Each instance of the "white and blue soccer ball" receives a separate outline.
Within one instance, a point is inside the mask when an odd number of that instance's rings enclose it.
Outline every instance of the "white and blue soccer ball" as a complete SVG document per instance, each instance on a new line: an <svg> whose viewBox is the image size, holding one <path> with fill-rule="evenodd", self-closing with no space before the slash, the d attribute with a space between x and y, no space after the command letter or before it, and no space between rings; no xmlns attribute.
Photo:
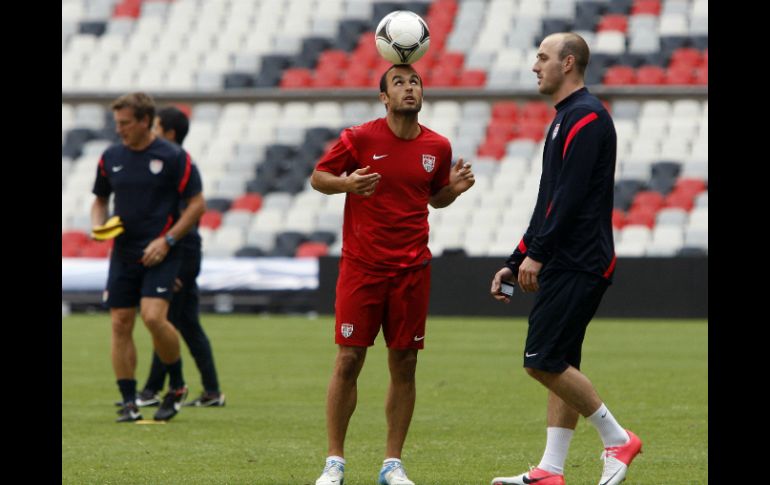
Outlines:
<svg viewBox="0 0 770 485"><path fill-rule="evenodd" d="M430 42L430 36L427 24L421 17L413 12L405 10L400 10L389 13L381 20L377 27L375 36L376 48L381 56L394 64L411 64L420 59L428 50Z"/></svg>

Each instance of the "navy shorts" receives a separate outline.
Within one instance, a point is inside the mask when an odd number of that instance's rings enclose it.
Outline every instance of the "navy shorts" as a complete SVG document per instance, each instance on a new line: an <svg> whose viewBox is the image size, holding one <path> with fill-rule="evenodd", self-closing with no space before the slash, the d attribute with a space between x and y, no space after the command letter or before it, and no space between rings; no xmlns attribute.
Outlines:
<svg viewBox="0 0 770 485"><path fill-rule="evenodd" d="M581 360L581 349L587 326L593 317L608 286L607 280L594 274L576 271L547 271L538 277L539 286L534 305L529 317L529 324L524 356L524 367L556 373L561 373L570 365L579 369Z"/></svg>
<svg viewBox="0 0 770 485"><path fill-rule="evenodd" d="M152 267L146 267L139 262L129 262L113 256L110 261L107 286L104 300L108 308L125 308L138 306L142 297L153 297L171 300L173 293L174 281L179 271L182 260L180 251L171 251L161 263Z"/></svg>

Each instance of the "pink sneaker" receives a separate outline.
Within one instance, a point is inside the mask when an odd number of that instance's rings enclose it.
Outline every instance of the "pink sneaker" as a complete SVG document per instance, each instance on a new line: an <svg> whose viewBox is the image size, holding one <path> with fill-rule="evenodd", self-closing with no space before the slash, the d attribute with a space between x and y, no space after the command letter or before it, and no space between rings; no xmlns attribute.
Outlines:
<svg viewBox="0 0 770 485"><path fill-rule="evenodd" d="M628 442L619 446L607 447L602 454L602 458L605 461L602 475L598 485L616 485L624 480L629 466L635 457L642 452L642 442L635 434L628 430L626 430L629 436Z"/></svg>
<svg viewBox="0 0 770 485"><path fill-rule="evenodd" d="M533 468L528 472L512 477L497 477L492 480L491 485L527 485L531 484L544 485L565 485L564 476L556 474L537 468Z"/></svg>

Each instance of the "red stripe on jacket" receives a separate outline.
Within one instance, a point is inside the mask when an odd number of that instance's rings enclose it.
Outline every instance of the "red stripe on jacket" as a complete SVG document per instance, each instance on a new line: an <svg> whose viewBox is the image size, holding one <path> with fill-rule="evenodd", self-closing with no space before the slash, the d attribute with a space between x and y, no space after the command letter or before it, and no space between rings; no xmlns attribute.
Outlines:
<svg viewBox="0 0 770 485"><path fill-rule="evenodd" d="M571 141L583 127L594 120L598 119L598 115L592 112L585 116L581 119L573 126L568 135L564 145L563 154L563 158L565 157L569 145Z"/></svg>
<svg viewBox="0 0 770 485"><path fill-rule="evenodd" d="M177 191L181 194L183 193L189 180L191 172L191 158L189 154L190 153L186 153L186 158L185 171L182 179L180 183Z"/></svg>
<svg viewBox="0 0 770 485"><path fill-rule="evenodd" d="M605 272L603 276L606 278L610 278L609 277L614 271L614 270L616 263L617 258L614 254L610 264L608 268Z"/></svg>

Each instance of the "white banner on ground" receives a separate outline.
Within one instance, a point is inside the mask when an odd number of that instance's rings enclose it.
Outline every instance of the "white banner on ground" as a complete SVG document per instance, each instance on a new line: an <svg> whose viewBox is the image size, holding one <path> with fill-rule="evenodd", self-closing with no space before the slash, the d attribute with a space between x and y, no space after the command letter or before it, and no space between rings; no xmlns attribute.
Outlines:
<svg viewBox="0 0 770 485"><path fill-rule="evenodd" d="M248 291L317 289L318 285L318 260L314 258L253 258L203 259L201 270L197 280L200 291ZM109 260L88 258L62 258L62 291L104 291L107 279Z"/></svg>

